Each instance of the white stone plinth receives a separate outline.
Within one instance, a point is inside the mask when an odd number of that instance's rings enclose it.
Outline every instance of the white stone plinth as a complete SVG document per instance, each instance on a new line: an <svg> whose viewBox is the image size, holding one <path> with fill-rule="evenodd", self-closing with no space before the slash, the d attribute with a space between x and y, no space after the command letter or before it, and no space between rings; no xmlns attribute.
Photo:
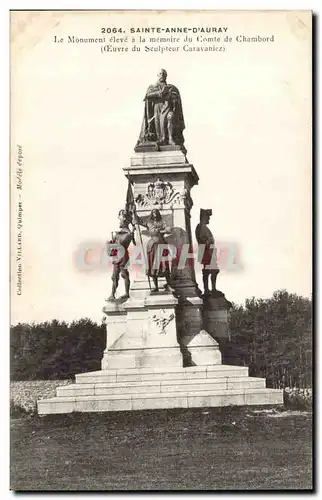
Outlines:
<svg viewBox="0 0 322 500"><path fill-rule="evenodd" d="M109 369L147 368L179 367L182 367L182 357L179 346L176 346L171 348L161 347L163 348L153 348L135 349L113 350L109 351L108 358L108 365Z"/></svg>
<svg viewBox="0 0 322 500"><path fill-rule="evenodd" d="M159 292L143 297L132 297L122 304L108 304L104 309L107 319L107 348L104 353L102 368L107 369L148 368L168 366L179 367L183 365L182 356L177 338L176 319L176 308L178 301L171 292Z"/></svg>
<svg viewBox="0 0 322 500"><path fill-rule="evenodd" d="M184 152L180 150L171 150L169 151L162 151L140 152L136 152L131 158L131 167L133 168L137 167L138 168L145 166L152 167L150 166L171 165L184 165L188 163Z"/></svg>
<svg viewBox="0 0 322 500"><path fill-rule="evenodd" d="M191 364L199 366L200 365L217 365L222 363L221 353L219 349L219 345L205 330L201 330L200 333L192 338L187 345L186 348L188 352L191 357Z"/></svg>

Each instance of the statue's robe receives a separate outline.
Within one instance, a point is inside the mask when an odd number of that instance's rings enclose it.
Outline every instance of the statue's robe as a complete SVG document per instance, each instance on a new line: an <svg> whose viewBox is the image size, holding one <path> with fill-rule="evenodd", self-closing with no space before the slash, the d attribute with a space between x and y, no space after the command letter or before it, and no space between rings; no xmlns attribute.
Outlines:
<svg viewBox="0 0 322 500"><path fill-rule="evenodd" d="M159 246L161 243L162 247L162 257L166 257L169 256L169 250L163 246L167 244L163 235L161 231L165 229L165 227L162 221L149 220L146 224L146 226L149 232L150 238L147 244L148 270L148 275L152 277L155 276L165 276L166 272L170 272L169 260L162 261L161 258Z"/></svg>
<svg viewBox="0 0 322 500"><path fill-rule="evenodd" d="M185 127L180 94L178 89L174 85L163 84L159 82L149 86L144 99L145 104L144 109L144 114L138 144L143 144L147 142L156 142L159 144L168 144L168 117L169 113L173 113L173 138L176 145L182 145L184 141L182 133ZM160 93L165 89L168 94L164 97L160 97Z"/></svg>

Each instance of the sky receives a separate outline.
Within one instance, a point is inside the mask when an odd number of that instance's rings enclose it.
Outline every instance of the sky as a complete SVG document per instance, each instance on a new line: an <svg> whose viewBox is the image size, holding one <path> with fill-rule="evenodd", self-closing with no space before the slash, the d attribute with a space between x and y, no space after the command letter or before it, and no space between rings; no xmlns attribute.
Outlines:
<svg viewBox="0 0 322 500"><path fill-rule="evenodd" d="M188 159L194 166L201 180L191 191L194 204L191 215L193 233L198 220L200 207L213 209L210 227L217 242L235 244L240 250L241 270L221 270L217 283L230 302L243 303L247 297L269 297L278 288L309 297L311 290L311 46L310 21L308 13L254 13L240 12L202 13L133 13L42 12L38 13L16 13L12 20L11 69L11 321L43 321L55 318L69 321L86 316L99 321L102 317L102 308L111 288L110 271L105 269L86 272L75 264L75 253L85 246L102 246L117 227L117 211L124 206L127 182L122 169L129 166L140 129L143 111L143 99L147 86L155 81L159 68L164 67L168 73L168 81L180 89L186 128L184 133ZM131 26L227 26L231 36L275 36L274 44L234 43L225 52L185 53L102 53L96 44L54 44L54 36L99 37L102 26L120 26L126 30ZM16 185L18 144L22 146L23 155L21 196L23 211L22 246L22 294L17 296L17 223L18 192ZM201 287L200 273L196 275Z"/></svg>

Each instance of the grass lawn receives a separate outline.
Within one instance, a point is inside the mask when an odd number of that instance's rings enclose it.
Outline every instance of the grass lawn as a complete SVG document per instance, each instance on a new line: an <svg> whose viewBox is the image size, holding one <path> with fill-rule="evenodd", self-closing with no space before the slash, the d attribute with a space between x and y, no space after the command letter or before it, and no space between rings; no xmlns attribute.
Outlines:
<svg viewBox="0 0 322 500"><path fill-rule="evenodd" d="M11 420L11 489L18 490L206 490L312 489L311 440L311 414L306 412L256 411L255 407L227 407L223 408L205 408L63 415L19 418Z"/></svg>

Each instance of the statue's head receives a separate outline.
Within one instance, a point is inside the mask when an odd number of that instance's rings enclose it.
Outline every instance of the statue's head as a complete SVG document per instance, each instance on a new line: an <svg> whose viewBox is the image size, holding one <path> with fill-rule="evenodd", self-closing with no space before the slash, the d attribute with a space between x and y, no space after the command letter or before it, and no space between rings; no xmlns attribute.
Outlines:
<svg viewBox="0 0 322 500"><path fill-rule="evenodd" d="M120 226L128 226L128 225L131 221L130 214L125 210L123 209L119 211L118 217L120 224Z"/></svg>
<svg viewBox="0 0 322 500"><path fill-rule="evenodd" d="M210 220L210 218L212 215L212 209L200 209L200 222L205 224L209 224Z"/></svg>
<svg viewBox="0 0 322 500"><path fill-rule="evenodd" d="M158 77L158 81L164 83L162 82L166 82L167 76L167 71L164 69L160 69L160 70L157 76Z"/></svg>
<svg viewBox="0 0 322 500"><path fill-rule="evenodd" d="M158 209L154 209L151 211L150 218L151 220L155 220L160 221L162 218L160 211Z"/></svg>

